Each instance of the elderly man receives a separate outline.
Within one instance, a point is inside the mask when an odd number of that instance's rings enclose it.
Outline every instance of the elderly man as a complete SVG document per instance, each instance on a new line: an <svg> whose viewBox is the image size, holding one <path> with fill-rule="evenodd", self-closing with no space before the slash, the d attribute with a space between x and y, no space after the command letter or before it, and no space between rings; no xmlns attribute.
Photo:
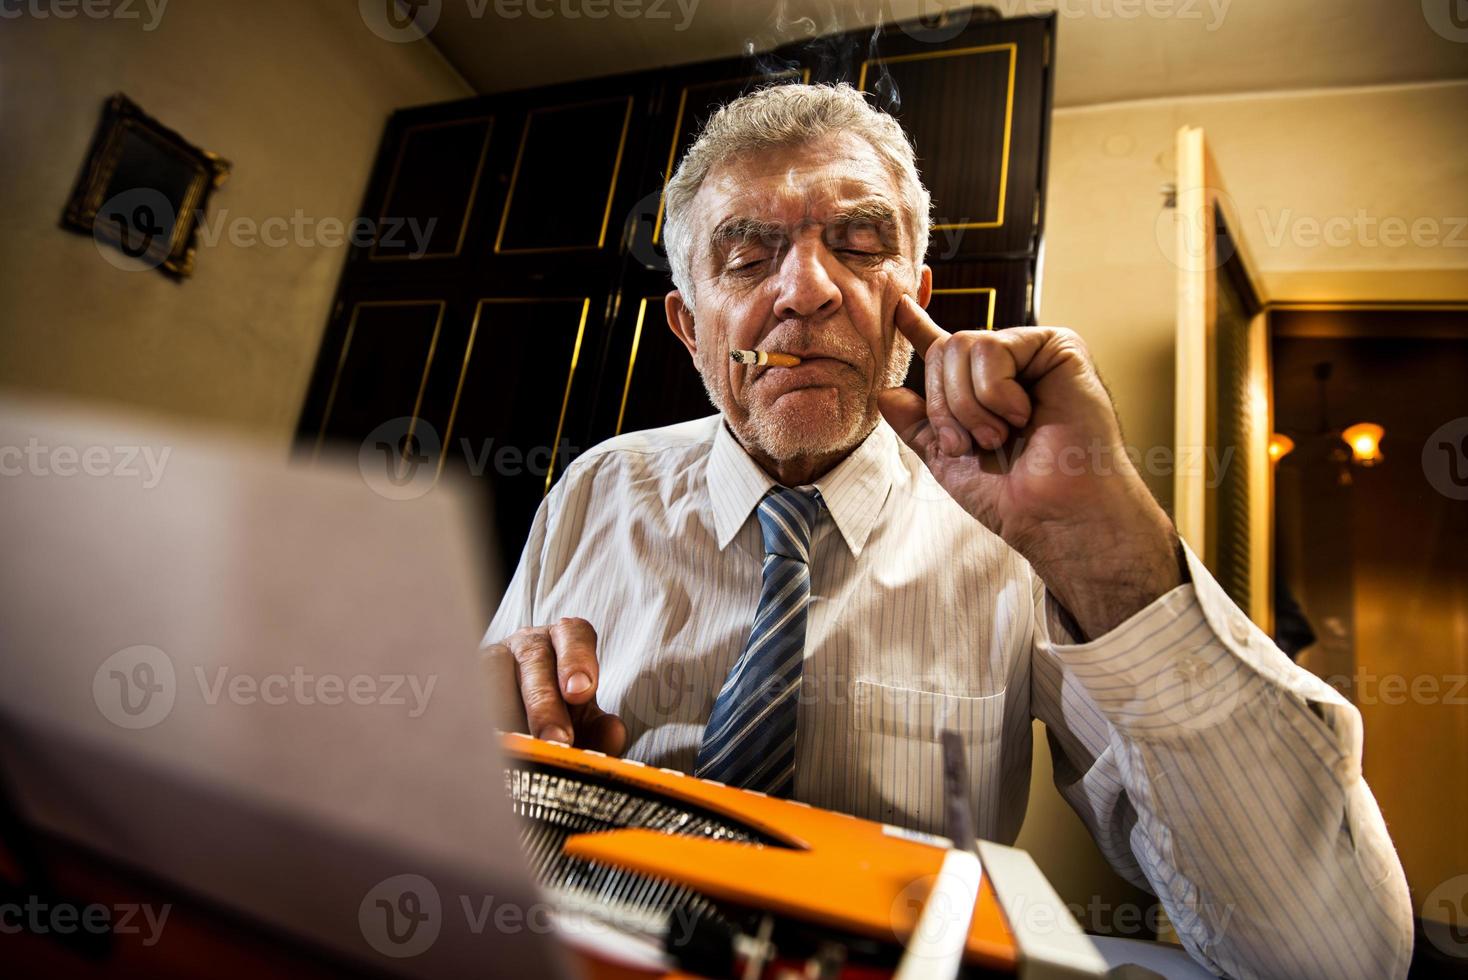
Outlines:
<svg viewBox="0 0 1468 980"><path fill-rule="evenodd" d="M848 87L786 86L766 89L724 106L710 121L666 188L666 240L676 289L666 297L667 322L690 353L719 415L613 439L580 456L541 504L519 566L486 636L488 663L518 689L528 732L916 829L941 827L940 730L953 729L965 740L974 776L970 797L981 837L1012 843L1026 810L1033 717L1049 728L1057 784L1120 875L1157 893L1192 955L1213 970L1236 977L1400 977L1411 952L1411 907L1403 873L1361 769L1361 718L1333 689L1290 662L1229 600L1178 536L1126 457L1112 404L1079 336L1053 327L948 333L929 318L928 199L902 128ZM927 400L899 386L915 347L925 362ZM733 349L792 353L796 367L735 363Z"/></svg>

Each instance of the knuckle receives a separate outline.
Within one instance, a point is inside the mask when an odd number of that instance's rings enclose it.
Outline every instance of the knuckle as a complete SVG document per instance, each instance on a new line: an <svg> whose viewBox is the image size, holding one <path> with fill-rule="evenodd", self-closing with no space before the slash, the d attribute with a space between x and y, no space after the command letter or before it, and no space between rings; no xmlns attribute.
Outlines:
<svg viewBox="0 0 1468 980"><path fill-rule="evenodd" d="M554 689L543 685L533 685L522 690L522 699L528 714L539 717L557 713L561 708L563 703L559 695Z"/></svg>
<svg viewBox="0 0 1468 980"><path fill-rule="evenodd" d="M1086 345L1081 335L1074 329L1067 327L1052 327L1055 338L1063 344L1077 348L1083 351L1086 350Z"/></svg>
<svg viewBox="0 0 1468 980"><path fill-rule="evenodd" d="M523 666L534 664L541 660L551 652L549 643L543 635L533 633L524 637L516 644L511 647L511 652L516 662Z"/></svg>
<svg viewBox="0 0 1468 980"><path fill-rule="evenodd" d="M584 630L595 636L595 629L589 621L581 617L567 616L560 619L557 624L560 628L565 629Z"/></svg>

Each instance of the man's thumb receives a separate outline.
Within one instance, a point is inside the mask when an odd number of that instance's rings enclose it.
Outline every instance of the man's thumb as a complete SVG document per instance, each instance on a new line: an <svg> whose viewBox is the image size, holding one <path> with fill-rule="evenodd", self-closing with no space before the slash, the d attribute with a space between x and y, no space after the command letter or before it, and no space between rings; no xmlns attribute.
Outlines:
<svg viewBox="0 0 1468 980"><path fill-rule="evenodd" d="M926 458L925 450L934 438L933 431L928 421L925 399L908 388L899 387L882 390L878 395L878 407L891 427L918 454Z"/></svg>

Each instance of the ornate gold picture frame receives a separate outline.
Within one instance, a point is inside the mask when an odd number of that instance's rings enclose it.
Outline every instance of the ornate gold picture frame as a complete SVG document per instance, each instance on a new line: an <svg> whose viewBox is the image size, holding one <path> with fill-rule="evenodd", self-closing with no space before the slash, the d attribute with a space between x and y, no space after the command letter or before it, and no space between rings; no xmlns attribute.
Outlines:
<svg viewBox="0 0 1468 980"><path fill-rule="evenodd" d="M142 266L156 268L175 280L193 274L198 220L205 213L211 193L226 181L232 165L221 157L192 144L142 111L138 105L119 92L107 100L87 158L62 215L62 227L93 236L100 244L116 248Z"/></svg>

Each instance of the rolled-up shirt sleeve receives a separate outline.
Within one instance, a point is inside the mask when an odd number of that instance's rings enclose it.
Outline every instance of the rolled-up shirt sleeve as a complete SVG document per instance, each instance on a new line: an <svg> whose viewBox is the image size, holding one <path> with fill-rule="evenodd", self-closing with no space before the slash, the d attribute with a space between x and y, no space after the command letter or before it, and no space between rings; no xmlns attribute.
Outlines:
<svg viewBox="0 0 1468 980"><path fill-rule="evenodd" d="M1215 972L1231 977L1405 977L1412 947L1411 903L1404 874L1378 806L1361 774L1362 732L1360 712L1327 684L1289 660L1231 601L1193 553L1186 551L1192 582L1172 590L1099 639L1075 644L1055 603L1037 589L1042 611L1033 662L1032 709L1049 730L1057 787L1088 827L1116 872L1158 896L1190 955Z"/></svg>

